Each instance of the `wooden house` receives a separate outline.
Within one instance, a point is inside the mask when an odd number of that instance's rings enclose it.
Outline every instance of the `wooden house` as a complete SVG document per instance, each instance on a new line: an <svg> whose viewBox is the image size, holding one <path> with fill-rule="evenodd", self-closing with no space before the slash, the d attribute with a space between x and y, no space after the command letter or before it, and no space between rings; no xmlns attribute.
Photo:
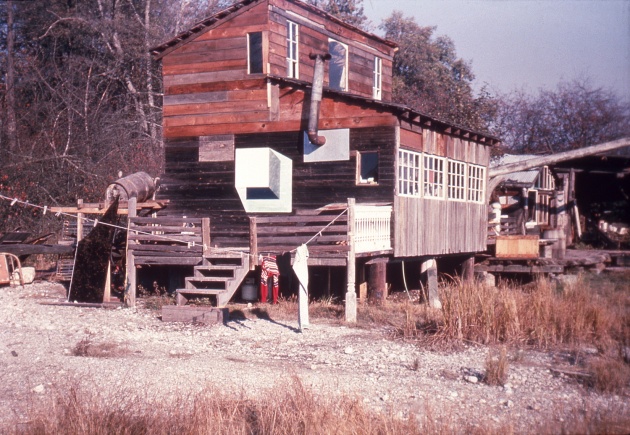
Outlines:
<svg viewBox="0 0 630 435"><path fill-rule="evenodd" d="M140 217L131 223L131 229L159 225L158 232L180 236L185 244L176 255L159 253L145 239L130 237L131 264L186 264L195 266L194 276L186 279L186 288L179 290L181 303L191 294L216 294L218 306L227 303L247 271L256 265L258 254L290 252L303 243L309 243L309 265L347 268L347 298L355 293L355 277L362 281L364 264L406 260L419 262L453 254L469 255L486 249L487 214L486 187L490 148L499 141L494 137L440 121L410 108L392 103L392 65L396 44L347 24L306 3L295 0L244 0L209 18L151 51L162 64L164 96L163 103L163 129L166 171L161 177L157 199L170 201L154 220ZM245 270L220 273L233 258ZM185 232L177 221L185 216L189 222Z"/></svg>

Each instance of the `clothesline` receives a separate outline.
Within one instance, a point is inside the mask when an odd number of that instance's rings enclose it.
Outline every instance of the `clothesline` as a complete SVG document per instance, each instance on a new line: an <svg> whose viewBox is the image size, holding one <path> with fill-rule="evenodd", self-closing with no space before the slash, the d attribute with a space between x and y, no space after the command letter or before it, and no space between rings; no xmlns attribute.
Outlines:
<svg viewBox="0 0 630 435"><path fill-rule="evenodd" d="M132 232L137 235L149 235L167 241L178 243L187 243L189 248L196 246L195 242L185 242L181 240L163 235L156 234L139 230L129 230L128 227L107 223L101 222L97 219L93 219L82 216L80 219L84 222L93 222L94 226L101 225L105 225L110 227ZM11 207L17 204L42 210L45 216L50 208L46 205L43 206L31 203L27 200L24 201L17 198L13 198L0 194L0 199L10 202ZM311 237L308 241L304 243L306 246L318 237L349 210L346 208L326 225ZM254 256L249 252L232 250L223 248L209 247L209 249L218 252L231 252L249 256ZM78 219L78 216L67 212L55 212L55 217L65 216ZM297 252L297 247L287 252Z"/></svg>

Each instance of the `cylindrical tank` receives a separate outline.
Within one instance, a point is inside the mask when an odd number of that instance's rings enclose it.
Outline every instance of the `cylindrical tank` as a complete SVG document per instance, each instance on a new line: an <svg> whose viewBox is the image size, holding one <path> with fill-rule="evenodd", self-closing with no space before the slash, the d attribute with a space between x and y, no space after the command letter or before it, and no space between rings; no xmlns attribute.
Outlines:
<svg viewBox="0 0 630 435"><path fill-rule="evenodd" d="M242 284L241 289L241 295L243 300L248 301L256 301L258 298L258 289L253 279L246 279L244 284Z"/></svg>
<svg viewBox="0 0 630 435"><path fill-rule="evenodd" d="M112 201L117 195L120 201L126 201L130 198L135 197L138 202L143 202L151 198L155 192L156 188L154 180L150 175L144 172L138 172L122 178L110 184L107 189L106 197L107 201Z"/></svg>

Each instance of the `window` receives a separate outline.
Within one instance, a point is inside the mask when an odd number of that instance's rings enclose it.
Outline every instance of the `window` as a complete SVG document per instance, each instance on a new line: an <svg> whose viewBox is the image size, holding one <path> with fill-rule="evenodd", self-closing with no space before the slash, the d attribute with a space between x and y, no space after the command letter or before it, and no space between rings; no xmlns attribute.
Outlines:
<svg viewBox="0 0 630 435"><path fill-rule="evenodd" d="M420 182L421 160L421 155L420 153L403 150L399 150L398 157L398 194L402 196L420 196Z"/></svg>
<svg viewBox="0 0 630 435"><path fill-rule="evenodd" d="M262 32L255 32L247 34L248 62L248 73L250 74L263 73L263 62L262 39Z"/></svg>
<svg viewBox="0 0 630 435"><path fill-rule="evenodd" d="M378 184L378 152L362 152L358 154L357 159L359 167L358 168L358 184Z"/></svg>
<svg viewBox="0 0 630 435"><path fill-rule="evenodd" d="M437 198L444 199L444 166L445 158L424 154L423 183L424 197L429 198Z"/></svg>
<svg viewBox="0 0 630 435"><path fill-rule="evenodd" d="M469 164L468 167L468 201L483 203L485 202L485 167L477 165Z"/></svg>
<svg viewBox="0 0 630 435"><path fill-rule="evenodd" d="M374 60L373 83L373 98L377 100L381 100L382 96L382 59L376 56L375 56Z"/></svg>
<svg viewBox="0 0 630 435"><path fill-rule="evenodd" d="M447 164L448 168L448 172L447 183L448 187L447 192L449 199L460 201L466 201L466 184L465 186L466 178L466 164L463 162L452 160L448 160Z"/></svg>
<svg viewBox="0 0 630 435"><path fill-rule="evenodd" d="M287 78L299 78L299 64L298 41L298 25L290 21L287 21Z"/></svg>
<svg viewBox="0 0 630 435"><path fill-rule="evenodd" d="M329 63L329 87L336 90L346 91L348 86L347 67L347 47L346 45L334 40L329 40L329 52L331 56L331 59Z"/></svg>

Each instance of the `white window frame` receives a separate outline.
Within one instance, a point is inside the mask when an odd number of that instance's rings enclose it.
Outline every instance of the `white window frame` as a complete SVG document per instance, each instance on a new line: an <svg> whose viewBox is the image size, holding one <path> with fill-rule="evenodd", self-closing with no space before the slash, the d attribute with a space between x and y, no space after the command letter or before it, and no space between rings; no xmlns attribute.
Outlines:
<svg viewBox="0 0 630 435"><path fill-rule="evenodd" d="M445 184L446 178L445 174L446 166L446 158L424 153L423 156L422 187L425 198L438 199L445 199Z"/></svg>
<svg viewBox="0 0 630 435"><path fill-rule="evenodd" d="M400 196L421 197L421 191L420 187L422 179L422 153L399 149L398 156L398 195Z"/></svg>
<svg viewBox="0 0 630 435"><path fill-rule="evenodd" d="M447 164L447 199L455 201L467 201L466 191L467 192L466 186L467 176L466 163L461 161L448 159Z"/></svg>
<svg viewBox="0 0 630 435"><path fill-rule="evenodd" d="M343 73L339 89L330 82L330 73L332 65L333 57L329 62L329 87L337 90L344 91L348 91L348 79L349 73L348 66L349 50L348 45L341 42L335 39L329 38L329 48L332 41L343 46L345 50Z"/></svg>
<svg viewBox="0 0 630 435"><path fill-rule="evenodd" d="M286 37L287 45L287 77L290 78L299 79L299 27L297 23L287 20L287 39Z"/></svg>
<svg viewBox="0 0 630 435"><path fill-rule="evenodd" d="M357 165L356 184L366 186L375 186L379 184L379 173L380 155L378 151L361 151L357 153ZM362 173L364 169L362 163L363 157L368 155L376 155L376 177L363 178Z"/></svg>
<svg viewBox="0 0 630 435"><path fill-rule="evenodd" d="M467 184L468 188L467 200L470 202L481 203L485 203L486 175L486 167L480 165L468 164Z"/></svg>
<svg viewBox="0 0 630 435"><path fill-rule="evenodd" d="M377 100L382 100L382 59L376 55L374 58L373 85L373 98Z"/></svg>

